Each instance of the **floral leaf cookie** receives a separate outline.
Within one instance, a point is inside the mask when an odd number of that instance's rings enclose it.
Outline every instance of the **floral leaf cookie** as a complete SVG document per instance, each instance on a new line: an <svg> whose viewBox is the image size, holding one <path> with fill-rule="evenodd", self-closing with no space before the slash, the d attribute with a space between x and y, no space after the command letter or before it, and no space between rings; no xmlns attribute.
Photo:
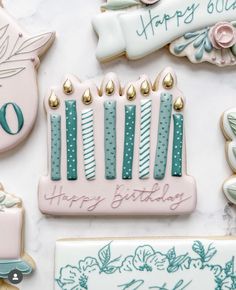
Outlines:
<svg viewBox="0 0 236 290"><path fill-rule="evenodd" d="M112 241L107 239L98 240L92 239L87 239L59 240L56 244L55 271L55 277L54 282L55 290L71 290L75 289L86 290L98 290L103 289L105 283L106 289L119 290L145 290L149 289L170 290L176 289L197 290L202 289L213 290L217 289L222 290L234 290L236 286L236 274L235 269L236 265L235 256L235 239L213 239L207 238L163 239L148 238L144 239L112 239ZM101 263L99 253L106 247L109 251L109 259L106 260L106 267ZM82 264L87 266L82 268L78 265ZM111 268L112 271L107 272L107 267Z"/></svg>
<svg viewBox="0 0 236 290"><path fill-rule="evenodd" d="M4 289L14 290L18 289L8 284L4 280L8 279L12 284L16 284L20 283L25 275L29 275L34 270L35 266L33 259L24 252L24 245L22 233L23 233L24 217L24 211L21 200L17 197L4 191L3 187L0 183L0 231L1 235L0 252L0 290L6 290Z"/></svg>
<svg viewBox="0 0 236 290"><path fill-rule="evenodd" d="M177 86L177 80L173 70L167 67L158 77L152 86L148 77L144 75L137 81L129 83L122 90L116 74L111 73L106 75L99 91L94 83L90 81L80 82L74 76L68 76L59 87L51 89L45 99L45 104L48 120L48 144L49 168L48 175L41 178L39 185L39 207L44 214L63 215L174 215L191 213L195 209L196 203L196 187L194 178L187 175L184 130L184 98Z"/></svg>
<svg viewBox="0 0 236 290"><path fill-rule="evenodd" d="M107 61L124 54L130 59L139 59L165 46L170 44L169 48L171 53L180 57L186 56L192 63L208 62L220 66L231 66L236 64L236 48L235 3L222 0L210 0L192 1L178 0L180 1L162 0L158 1L153 0L108 0L101 8L106 11L93 19L93 26L99 38L96 54L99 61Z"/></svg>
<svg viewBox="0 0 236 290"><path fill-rule="evenodd" d="M39 57L50 47L55 37L55 33L45 33L35 36L31 36L22 29L11 16L9 16L3 7L0 7L0 90L1 94L0 103L0 153L8 150L16 146L27 137L33 126L36 118L38 106L37 70L40 63Z"/></svg>
<svg viewBox="0 0 236 290"><path fill-rule="evenodd" d="M222 129L227 141L226 146L226 155L229 165L232 170L234 174L230 179L226 180L223 186L223 190L226 196L229 200L231 202L236 205L236 151L236 109L234 108L225 112L222 117Z"/></svg>

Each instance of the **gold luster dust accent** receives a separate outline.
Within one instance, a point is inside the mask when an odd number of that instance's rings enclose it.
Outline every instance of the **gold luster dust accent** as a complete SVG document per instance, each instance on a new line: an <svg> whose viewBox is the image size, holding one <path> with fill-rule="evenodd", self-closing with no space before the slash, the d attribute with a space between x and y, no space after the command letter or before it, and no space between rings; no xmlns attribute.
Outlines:
<svg viewBox="0 0 236 290"><path fill-rule="evenodd" d="M113 95L113 94L115 90L115 86L113 81L111 79L107 84L105 90L106 94L109 96Z"/></svg>
<svg viewBox="0 0 236 290"><path fill-rule="evenodd" d="M184 101L182 97L178 97L174 103L174 109L177 111L182 111L184 108Z"/></svg>
<svg viewBox="0 0 236 290"><path fill-rule="evenodd" d="M131 101L135 100L136 96L136 91L134 86L132 85L131 84L127 91L127 98L130 102Z"/></svg>
<svg viewBox="0 0 236 290"><path fill-rule="evenodd" d="M51 109L56 109L58 108L60 104L60 100L59 99L56 95L54 91L52 91L51 96L50 94L49 100L48 102Z"/></svg>
<svg viewBox="0 0 236 290"><path fill-rule="evenodd" d="M146 80L142 82L140 90L141 90L142 95L147 96L150 94L150 85L148 81Z"/></svg>
<svg viewBox="0 0 236 290"><path fill-rule="evenodd" d="M71 81L69 80L71 79L67 79L63 85L63 87L64 93L68 95L73 93L73 86Z"/></svg>
<svg viewBox="0 0 236 290"><path fill-rule="evenodd" d="M166 89L172 89L174 85L174 79L171 73L168 73L165 77L163 81L163 87Z"/></svg>
<svg viewBox="0 0 236 290"><path fill-rule="evenodd" d="M86 105L88 105L92 103L92 97L90 89L87 89L84 93L82 99L83 103Z"/></svg>

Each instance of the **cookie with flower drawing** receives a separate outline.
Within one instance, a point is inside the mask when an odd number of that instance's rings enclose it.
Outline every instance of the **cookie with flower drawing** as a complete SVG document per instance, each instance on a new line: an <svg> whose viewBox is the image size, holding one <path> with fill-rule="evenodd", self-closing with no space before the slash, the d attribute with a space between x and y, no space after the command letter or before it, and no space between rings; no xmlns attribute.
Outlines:
<svg viewBox="0 0 236 290"><path fill-rule="evenodd" d="M96 54L99 61L106 61L125 54L130 59L138 59L143 57L168 45L171 53L179 57L187 57L191 62L195 63L208 62L222 67L227 66L231 66L236 64L236 28L235 1L213 0L191 0L187 1L183 0L114 0L109 0L100 8L105 12L93 18L93 26L99 38Z"/></svg>

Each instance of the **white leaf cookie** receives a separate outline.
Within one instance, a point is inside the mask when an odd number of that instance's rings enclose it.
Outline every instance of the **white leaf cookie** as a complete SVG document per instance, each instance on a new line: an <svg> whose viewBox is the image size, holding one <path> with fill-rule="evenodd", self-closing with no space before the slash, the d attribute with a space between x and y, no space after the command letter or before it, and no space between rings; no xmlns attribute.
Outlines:
<svg viewBox="0 0 236 290"><path fill-rule="evenodd" d="M226 180L223 186L223 190L226 196L229 200L231 202L236 205L236 109L234 108L229 110L228 110L223 114L222 119L222 129L227 141L226 146L226 154L227 160L234 174L230 179Z"/></svg>

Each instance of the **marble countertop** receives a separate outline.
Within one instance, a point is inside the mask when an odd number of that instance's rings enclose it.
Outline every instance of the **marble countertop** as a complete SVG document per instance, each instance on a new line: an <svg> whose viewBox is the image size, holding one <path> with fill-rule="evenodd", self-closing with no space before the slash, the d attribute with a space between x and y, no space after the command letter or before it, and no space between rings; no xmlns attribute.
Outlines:
<svg viewBox="0 0 236 290"><path fill-rule="evenodd" d="M7 10L29 31L33 33L50 30L55 30L57 34L56 42L43 59L39 72L39 86L40 98L39 115L34 130L26 142L15 150L2 156L0 162L0 180L8 191L22 197L26 211L25 245L26 251L34 257L37 267L34 275L25 279L20 288L26 290L32 289L37 290L53 288L53 263L55 242L58 238L71 237L139 236L157 236L236 235L236 209L228 204L222 192L222 182L232 174L225 158L225 141L221 132L219 123L221 115L224 110L236 105L236 68L226 68L222 69L207 64L193 65L186 59L179 59L171 55L167 49L163 49L141 60L132 62L122 58L107 64L99 64L95 57L97 38L91 26L91 18L98 13L102 1L67 0L5 0L3 2ZM173 66L178 76L179 86L187 98L186 119L187 150L188 160L188 172L196 178L198 189L198 203L196 212L187 217L143 218L55 218L43 216L38 209L37 202L37 187L40 176L46 173L46 160L47 156L46 147L46 118L43 106L43 97L48 88L62 81L65 74L70 73L77 75L82 80L92 78L99 84L104 74L110 71L117 73L123 83L136 79L143 73L148 74L153 81L158 74L165 66Z"/></svg>

